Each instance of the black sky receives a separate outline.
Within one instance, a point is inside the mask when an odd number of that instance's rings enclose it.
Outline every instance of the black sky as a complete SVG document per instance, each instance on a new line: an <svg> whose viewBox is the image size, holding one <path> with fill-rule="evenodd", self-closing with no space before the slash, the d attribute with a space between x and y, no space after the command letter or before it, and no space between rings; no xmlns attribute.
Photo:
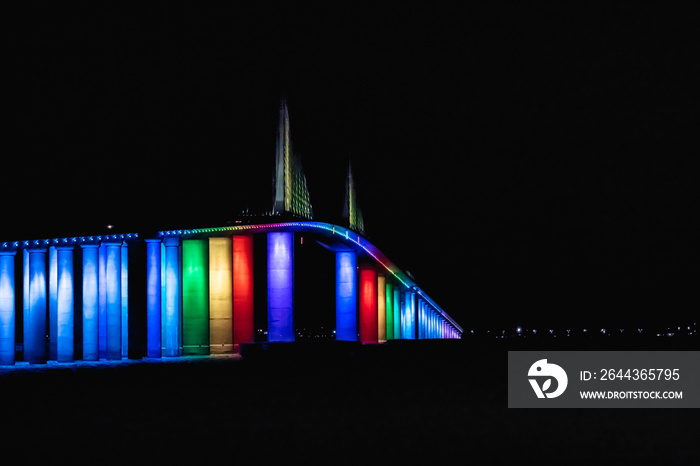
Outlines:
<svg viewBox="0 0 700 466"><path fill-rule="evenodd" d="M460 8L430 5L379 7L354 3L297 5L147 3L130 5L83 3L24 6L11 13L9 73L9 143L3 155L1 240L99 233L108 222L124 230L222 224L244 207L269 208L279 95L288 95L293 142L302 157L317 220L336 220L342 208L344 174L350 154L368 236L398 264L409 270L428 293L461 322L497 324L607 321L633 326L650 310L657 322L687 321L698 315L697 283L699 274L697 168L698 66L694 16L688 11L628 4L595 8L485 4Z"/></svg>

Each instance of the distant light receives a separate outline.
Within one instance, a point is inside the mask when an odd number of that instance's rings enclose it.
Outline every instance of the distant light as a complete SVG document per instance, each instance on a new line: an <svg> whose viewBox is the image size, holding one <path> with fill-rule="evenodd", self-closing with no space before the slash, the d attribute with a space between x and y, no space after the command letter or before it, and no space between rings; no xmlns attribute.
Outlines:
<svg viewBox="0 0 700 466"><path fill-rule="evenodd" d="M516 329L516 331L519 335L522 332L522 328L519 326Z"/></svg>
<svg viewBox="0 0 700 466"><path fill-rule="evenodd" d="M109 224L105 226L107 227L106 228L110 230L114 228L114 225L110 224Z"/></svg>

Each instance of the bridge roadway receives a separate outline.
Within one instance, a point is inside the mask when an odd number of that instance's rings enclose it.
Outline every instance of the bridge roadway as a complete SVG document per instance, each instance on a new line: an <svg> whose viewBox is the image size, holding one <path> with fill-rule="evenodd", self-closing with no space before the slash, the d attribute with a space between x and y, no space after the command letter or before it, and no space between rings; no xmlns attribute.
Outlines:
<svg viewBox="0 0 700 466"><path fill-rule="evenodd" d="M345 227L316 221L291 221L277 223L239 224L223 227L159 231L152 239L136 233L62 238L0 243L0 364L14 364L16 355L29 362L42 363L48 360L73 361L77 352L84 360L117 359L136 356L160 357L237 351L240 344L253 342L252 234L263 234L267 237L268 307L268 342L293 341L293 253L294 233L312 233L324 247L336 254L336 339L372 343L395 339L460 338L463 329L404 272L363 236ZM135 332L129 310L147 323L143 332ZM136 333L146 333L147 343L135 343ZM21 313L21 323L15 328L17 312ZM23 344L15 345L15 335L20 335ZM81 312L79 326L75 324L75 314ZM146 346L140 355L133 348ZM143 320L143 300L147 314ZM74 338L76 328L82 334Z"/></svg>

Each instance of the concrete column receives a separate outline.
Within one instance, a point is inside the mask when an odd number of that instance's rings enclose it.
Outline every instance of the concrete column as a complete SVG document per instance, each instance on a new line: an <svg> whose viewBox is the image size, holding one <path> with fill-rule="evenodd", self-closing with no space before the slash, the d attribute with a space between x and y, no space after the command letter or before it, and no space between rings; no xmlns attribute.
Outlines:
<svg viewBox="0 0 700 466"><path fill-rule="evenodd" d="M393 301L394 323L394 339L401 339L402 337L401 323L402 319L401 304L401 295L400 286L398 285L394 287L393 294Z"/></svg>
<svg viewBox="0 0 700 466"><path fill-rule="evenodd" d="M385 290L386 310L386 336L387 340L394 340L394 323L393 300L393 287L392 283L388 280L386 280Z"/></svg>
<svg viewBox="0 0 700 466"><path fill-rule="evenodd" d="M233 312L233 343L235 352L240 352L240 344L254 343L254 259L253 255L254 249L253 236L245 235L237 235L232 238L232 262L233 286L232 290Z"/></svg>
<svg viewBox="0 0 700 466"><path fill-rule="evenodd" d="M103 242L99 247L98 253L99 257L98 270L98 319L97 317L98 329L99 359L103 359L107 357L107 296L106 273L106 260L107 246Z"/></svg>
<svg viewBox="0 0 700 466"><path fill-rule="evenodd" d="M364 344L378 343L378 324L377 273L373 266L369 265L360 266L359 275L359 323L360 341Z"/></svg>
<svg viewBox="0 0 700 466"><path fill-rule="evenodd" d="M0 365L15 365L15 280L14 276L15 270L15 265L14 263L16 251L0 251Z"/></svg>
<svg viewBox="0 0 700 466"><path fill-rule="evenodd" d="M377 304L378 326L378 342L381 343L386 342L387 338L386 300L386 278L382 275L378 273L377 280Z"/></svg>
<svg viewBox="0 0 700 466"><path fill-rule="evenodd" d="M57 360L57 342L58 338L57 331L58 284L58 256L56 246L49 246L48 251L49 268L48 275L48 303L49 309L48 332L48 360Z"/></svg>
<svg viewBox="0 0 700 466"><path fill-rule="evenodd" d="M179 237L168 237L164 240L165 252L165 285L166 289L165 316L165 356L173 357L180 355L181 341L181 287Z"/></svg>
<svg viewBox="0 0 700 466"><path fill-rule="evenodd" d="M147 249L147 356L150 358L161 358L161 249L161 240L157 239L146 239Z"/></svg>
<svg viewBox="0 0 700 466"><path fill-rule="evenodd" d="M295 340L294 327L294 266L293 261L294 253L293 249L294 233L290 232L272 232L267 234L268 296L268 342L290 342Z"/></svg>
<svg viewBox="0 0 700 466"><path fill-rule="evenodd" d="M182 342L184 355L209 355L209 248L209 243L207 239L188 239L182 241L182 320L183 338Z"/></svg>
<svg viewBox="0 0 700 466"><path fill-rule="evenodd" d="M106 242L106 262L105 275L106 297L106 339L107 345L106 352L106 358L110 360L120 360L122 356L122 329L121 331L122 321L121 312L122 308L121 289L121 241L117 242Z"/></svg>
<svg viewBox="0 0 700 466"><path fill-rule="evenodd" d="M419 329L418 333L421 340L427 338L426 334L427 320L427 307L426 303L423 299L419 298L418 301Z"/></svg>
<svg viewBox="0 0 700 466"><path fill-rule="evenodd" d="M406 334L406 338L411 339L416 339L416 302L415 292L411 291L406 291L406 307L407 311L406 322L407 330Z"/></svg>
<svg viewBox="0 0 700 466"><path fill-rule="evenodd" d="M46 320L47 312L47 286L46 273L47 259L46 248L28 249L29 287L29 295L28 320L23 323L28 329L27 333L28 341L25 341L24 359L31 363L45 363L47 359L47 324Z"/></svg>
<svg viewBox="0 0 700 466"><path fill-rule="evenodd" d="M234 330L233 315L233 249L231 237L210 237L209 242L209 324L210 353L229 353L234 351L234 345L233 334Z"/></svg>
<svg viewBox="0 0 700 466"><path fill-rule="evenodd" d="M121 256L120 263L121 261L121 354L122 358L128 358L129 346L129 313L128 304L129 300L128 271L128 245L125 241L121 246L120 250Z"/></svg>
<svg viewBox="0 0 700 466"><path fill-rule="evenodd" d="M355 251L339 251L335 253L336 257L336 340L341 341L357 341L358 336L357 323L357 260Z"/></svg>
<svg viewBox="0 0 700 466"><path fill-rule="evenodd" d="M82 249L83 263L83 285L82 289L83 297L83 360L94 361L99 359L99 277L98 269L99 267L99 247L96 245L81 245Z"/></svg>
<svg viewBox="0 0 700 466"><path fill-rule="evenodd" d="M57 246L57 294L56 317L56 347L57 361L62 362L70 362L74 360L74 288L73 265L73 254L74 246Z"/></svg>

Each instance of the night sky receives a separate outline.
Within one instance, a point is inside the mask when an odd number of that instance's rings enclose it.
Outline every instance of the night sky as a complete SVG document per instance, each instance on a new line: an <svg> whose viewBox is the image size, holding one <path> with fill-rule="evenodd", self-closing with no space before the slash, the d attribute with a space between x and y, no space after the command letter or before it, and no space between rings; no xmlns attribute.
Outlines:
<svg viewBox="0 0 700 466"><path fill-rule="evenodd" d="M647 322L676 324L697 320L699 274L697 164L698 71L697 18L685 11L630 4L599 9L515 4L462 7L400 4L390 8L355 3L274 6L237 2L218 4L155 2L124 5L83 3L21 6L8 12L10 57L6 59L6 114L11 119L2 161L0 240L9 240L102 233L107 223L124 232L175 227L223 225L245 208L270 209L279 97L286 92L294 145L302 159L317 221L338 221L342 208L345 171L350 156L368 237L467 329L474 325L602 324L632 327Z"/></svg>

